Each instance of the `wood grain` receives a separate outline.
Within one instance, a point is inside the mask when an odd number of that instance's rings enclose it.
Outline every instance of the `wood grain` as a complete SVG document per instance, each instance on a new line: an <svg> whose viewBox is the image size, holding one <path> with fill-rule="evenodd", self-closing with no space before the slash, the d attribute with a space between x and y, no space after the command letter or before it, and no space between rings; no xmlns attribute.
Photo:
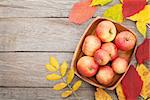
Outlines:
<svg viewBox="0 0 150 100"><path fill-rule="evenodd" d="M93 19L80 26L81 25L77 25L70 23L69 23L67 18L22 18L1 18L0 21L0 51L69 51L73 52L74 51L79 40L84 31L88 25ZM134 31L137 34L138 38L138 43L142 42L143 39L141 35L138 33L136 28L135 27L135 23L130 21L125 21L123 24Z"/></svg>
<svg viewBox="0 0 150 100"><path fill-rule="evenodd" d="M68 17L70 10L71 9L73 4L77 2L79 2L79 0L48 0L2 0L4 1L0 1L0 16L1 18L12 17ZM95 15L96 16L101 16L106 9L110 7L114 4L120 3L119 0L114 0L114 1L106 6L100 7L98 9Z"/></svg>
<svg viewBox="0 0 150 100"><path fill-rule="evenodd" d="M9 99L14 100L63 100L63 99L60 95L64 90L68 90L66 89L59 91L55 91L50 88L0 88L0 98L3 100L11 100ZM79 96L81 100L94 100L94 95L95 89L93 88L81 88L76 92L78 96ZM107 93L108 93L112 96L113 100L117 100L117 98L113 91L107 91ZM72 95L66 100L77 100L74 95Z"/></svg>

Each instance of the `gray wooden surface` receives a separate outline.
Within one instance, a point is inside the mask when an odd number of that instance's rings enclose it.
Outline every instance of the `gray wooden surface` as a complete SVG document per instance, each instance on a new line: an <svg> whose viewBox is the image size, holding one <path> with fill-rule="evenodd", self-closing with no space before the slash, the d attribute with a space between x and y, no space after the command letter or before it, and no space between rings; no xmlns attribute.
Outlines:
<svg viewBox="0 0 150 100"><path fill-rule="evenodd" d="M93 19L92 17L89 21L82 25L76 25L68 22L68 14L71 8L74 3L80 0L0 0L0 100L62 100L60 95L63 91L52 91L52 86L60 81L52 82L45 80L45 76L49 73L45 68L44 65L49 62L49 56L51 55L56 56L61 63L63 60L67 60L69 64L70 64L73 53L78 42L80 38L87 26ZM77 93L80 96L81 100L94 100L94 94L95 88L87 83L83 82L83 84ZM130 21L125 21L123 24L137 33L138 39L138 43L141 43L143 40L142 36L138 33L135 27L135 23ZM119 3L119 0L114 0L113 2L103 7L99 7L94 17L97 16L101 16L105 10L114 4ZM117 97L114 91L106 91L114 98L112 99L117 100ZM69 100L77 100L73 95L66 99ZM80 78L75 77L74 81ZM133 63L136 63L135 59L133 59Z"/></svg>

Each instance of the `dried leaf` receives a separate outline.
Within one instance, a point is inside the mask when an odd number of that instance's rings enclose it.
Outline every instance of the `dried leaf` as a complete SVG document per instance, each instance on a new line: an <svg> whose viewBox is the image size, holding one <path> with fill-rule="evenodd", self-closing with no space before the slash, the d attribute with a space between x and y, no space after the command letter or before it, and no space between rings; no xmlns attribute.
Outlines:
<svg viewBox="0 0 150 100"><path fill-rule="evenodd" d="M138 65L136 69L139 74L141 77L143 81L143 85L142 90L140 94L144 99L148 99L146 98L150 97L150 72L148 68L143 64L139 64L141 65Z"/></svg>
<svg viewBox="0 0 150 100"><path fill-rule="evenodd" d="M50 64L46 64L45 66L48 71L53 72L57 71L57 69L51 65Z"/></svg>
<svg viewBox="0 0 150 100"><path fill-rule="evenodd" d="M65 83L59 83L53 86L54 91L55 90L60 90L66 87L68 85Z"/></svg>
<svg viewBox="0 0 150 100"><path fill-rule="evenodd" d="M108 93L103 90L103 89L98 88L96 89L97 91L95 93L95 100L113 100L109 94L106 94Z"/></svg>
<svg viewBox="0 0 150 100"><path fill-rule="evenodd" d="M146 35L146 23L139 21L137 21L136 24L136 26L138 30L143 36L145 39Z"/></svg>
<svg viewBox="0 0 150 100"><path fill-rule="evenodd" d="M142 21L140 22L145 21L150 19L150 5L146 5L143 10L142 10L138 13L134 15L129 17L128 19L129 19L133 21Z"/></svg>
<svg viewBox="0 0 150 100"><path fill-rule="evenodd" d="M139 12L144 9L144 8L146 4L146 0L123 0L123 8L122 6L123 10L122 11L123 15L125 18L133 15Z"/></svg>
<svg viewBox="0 0 150 100"><path fill-rule="evenodd" d="M99 5L103 6L113 1L111 0L92 0L91 6L94 6Z"/></svg>
<svg viewBox="0 0 150 100"><path fill-rule="evenodd" d="M60 67L60 72L63 77L66 73L68 66L67 62L65 60Z"/></svg>
<svg viewBox="0 0 150 100"><path fill-rule="evenodd" d="M73 88L72 86L73 91L77 91L81 85L82 84L82 80L81 82L80 80L76 82L73 86Z"/></svg>
<svg viewBox="0 0 150 100"><path fill-rule="evenodd" d="M56 74L49 74L51 75L47 75L46 78L48 80L57 80L61 79L61 76Z"/></svg>
<svg viewBox="0 0 150 100"><path fill-rule="evenodd" d="M74 69L72 68L70 68L69 72L68 70L67 80L67 84L70 84L74 77Z"/></svg>
<svg viewBox="0 0 150 100"><path fill-rule="evenodd" d="M82 1L78 3L76 3L74 4L69 15L69 21L72 22L76 23L77 24L81 24L85 22L93 16L96 11L96 7L94 7L90 6L91 0L84 0L86 1Z"/></svg>
<svg viewBox="0 0 150 100"><path fill-rule="evenodd" d="M144 61L149 60L150 60L150 50L149 52L150 44L149 46L150 42L150 39L145 39L144 42L137 47L136 56L136 58L139 64L145 63L144 62Z"/></svg>
<svg viewBox="0 0 150 100"><path fill-rule="evenodd" d="M58 61L55 57L51 56L50 59L50 64L57 69L59 69L59 65Z"/></svg>
<svg viewBox="0 0 150 100"><path fill-rule="evenodd" d="M122 86L124 94L127 100L137 100L137 98L140 94L141 90L142 90L143 82L141 79L141 78L136 70L132 64L126 74L121 83L122 83Z"/></svg>
<svg viewBox="0 0 150 100"><path fill-rule="evenodd" d="M123 92L121 83L117 85L119 86L116 87L116 92L119 100L126 100L126 98Z"/></svg>
<svg viewBox="0 0 150 100"><path fill-rule="evenodd" d="M122 8L122 4L117 4L109 8L104 12L103 16L107 18L111 19L117 22L123 22Z"/></svg>
<svg viewBox="0 0 150 100"><path fill-rule="evenodd" d="M61 94L62 97L66 97L70 96L73 92L69 90L66 91Z"/></svg>

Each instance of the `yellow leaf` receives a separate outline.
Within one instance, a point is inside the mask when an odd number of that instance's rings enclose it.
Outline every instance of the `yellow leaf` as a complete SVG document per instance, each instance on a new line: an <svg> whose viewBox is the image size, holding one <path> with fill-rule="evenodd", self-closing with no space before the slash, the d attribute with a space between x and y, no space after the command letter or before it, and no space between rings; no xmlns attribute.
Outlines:
<svg viewBox="0 0 150 100"><path fill-rule="evenodd" d="M122 8L122 4L117 4L109 8L104 12L103 16L110 19L115 21L118 22L123 22Z"/></svg>
<svg viewBox="0 0 150 100"><path fill-rule="evenodd" d="M46 79L49 80L57 80L61 79L61 76L56 74L49 74L51 75L47 75Z"/></svg>
<svg viewBox="0 0 150 100"><path fill-rule="evenodd" d="M76 82L73 86L73 88L72 86L73 91L77 91L81 85L82 84L82 80L81 82L80 80Z"/></svg>
<svg viewBox="0 0 150 100"><path fill-rule="evenodd" d="M59 69L59 65L58 61L55 57L51 56L50 59L50 64L55 67L57 68L55 69Z"/></svg>
<svg viewBox="0 0 150 100"><path fill-rule="evenodd" d="M122 86L121 83L117 85L119 86L116 87L116 92L119 100L126 100L126 98L123 92Z"/></svg>
<svg viewBox="0 0 150 100"><path fill-rule="evenodd" d="M72 93L72 91L68 90L64 92L60 95L63 97L67 97L71 95Z"/></svg>
<svg viewBox="0 0 150 100"><path fill-rule="evenodd" d="M123 0L120 0L121 3L123 3Z"/></svg>
<svg viewBox="0 0 150 100"><path fill-rule="evenodd" d="M146 23L139 21L137 21L136 24L136 26L138 30L143 36L145 39L146 35Z"/></svg>
<svg viewBox="0 0 150 100"><path fill-rule="evenodd" d="M91 6L94 6L99 5L103 6L113 1L111 0L92 0Z"/></svg>
<svg viewBox="0 0 150 100"><path fill-rule="evenodd" d="M68 66L67 62L65 60L60 67L60 71L62 76L64 76L66 73Z"/></svg>
<svg viewBox="0 0 150 100"><path fill-rule="evenodd" d="M141 95L144 99L148 99L146 98L150 97L150 72L148 68L143 64L139 64L141 65L138 65L136 69L138 73L141 77L141 78L143 81L143 85L141 93Z"/></svg>
<svg viewBox="0 0 150 100"><path fill-rule="evenodd" d="M46 64L45 66L48 71L53 72L57 71L57 69L49 64Z"/></svg>
<svg viewBox="0 0 150 100"><path fill-rule="evenodd" d="M66 87L68 85L65 83L59 83L53 86L54 91L55 90L60 90Z"/></svg>
<svg viewBox="0 0 150 100"><path fill-rule="evenodd" d="M108 94L107 95L107 91L106 93L103 89L98 88L96 89L97 91L95 93L95 100L112 100L111 96Z"/></svg>
<svg viewBox="0 0 150 100"><path fill-rule="evenodd" d="M69 72L68 70L67 80L67 84L70 84L74 77L74 69L72 68L70 68Z"/></svg>
<svg viewBox="0 0 150 100"><path fill-rule="evenodd" d="M144 21L150 19L150 5L146 5L143 10L142 10L138 13L128 18L129 19L133 21Z"/></svg>

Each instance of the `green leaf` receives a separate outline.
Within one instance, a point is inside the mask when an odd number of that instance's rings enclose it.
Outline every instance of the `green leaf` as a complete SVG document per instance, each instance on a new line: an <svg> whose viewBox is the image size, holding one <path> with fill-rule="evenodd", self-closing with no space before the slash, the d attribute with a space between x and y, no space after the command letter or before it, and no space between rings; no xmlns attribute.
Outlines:
<svg viewBox="0 0 150 100"><path fill-rule="evenodd" d="M109 8L104 12L103 16L109 19L113 20L117 22L123 22L122 8L122 4L117 4Z"/></svg>
<svg viewBox="0 0 150 100"><path fill-rule="evenodd" d="M99 5L103 6L113 1L111 0L93 0L91 4L91 6L94 6Z"/></svg>

